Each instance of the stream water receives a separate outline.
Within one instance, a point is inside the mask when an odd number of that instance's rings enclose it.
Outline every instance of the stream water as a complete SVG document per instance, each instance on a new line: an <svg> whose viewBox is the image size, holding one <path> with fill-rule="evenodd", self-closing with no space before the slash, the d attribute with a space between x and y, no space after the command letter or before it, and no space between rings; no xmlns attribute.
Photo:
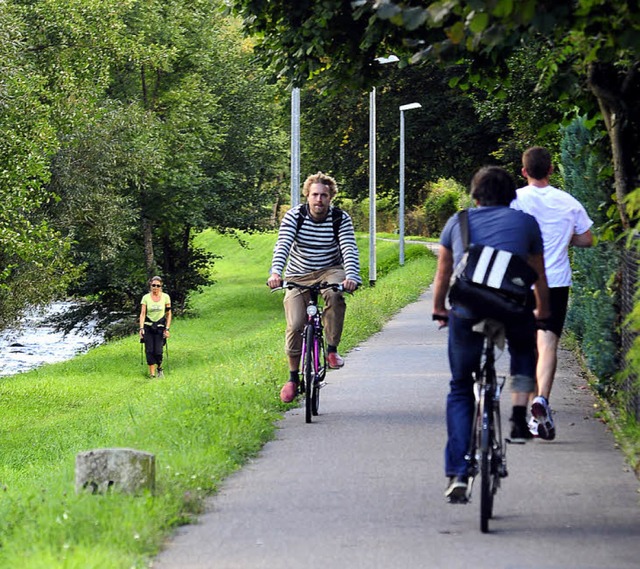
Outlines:
<svg viewBox="0 0 640 569"><path fill-rule="evenodd" d="M63 301L51 304L44 312L40 310L29 313L23 318L22 325L18 328L6 330L0 333L0 376L5 376L31 370L45 364L68 360L102 342L102 337L92 329L80 331L73 331L65 336L62 332L56 332L54 328L44 323L48 316L61 313L69 309L72 303Z"/></svg>

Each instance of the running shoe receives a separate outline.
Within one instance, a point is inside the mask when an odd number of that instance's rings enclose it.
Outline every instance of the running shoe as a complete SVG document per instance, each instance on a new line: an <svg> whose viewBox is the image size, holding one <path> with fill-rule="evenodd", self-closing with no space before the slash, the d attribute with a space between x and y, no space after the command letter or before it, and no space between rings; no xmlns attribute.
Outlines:
<svg viewBox="0 0 640 569"><path fill-rule="evenodd" d="M467 495L468 487L468 478L464 476L453 476L449 478L449 483L445 493L445 498L451 503L465 503L469 500Z"/></svg>
<svg viewBox="0 0 640 569"><path fill-rule="evenodd" d="M529 431L533 437L538 437L538 423L536 419L532 416L529 421L528 423L528 427Z"/></svg>
<svg viewBox="0 0 640 569"><path fill-rule="evenodd" d="M555 427L552 416L552 412L546 399L542 396L538 396L534 398L531 409L531 412L537 423L538 437L544 440L554 440L555 436Z"/></svg>
<svg viewBox="0 0 640 569"><path fill-rule="evenodd" d="M164 377L164 373L163 369L159 367L157 371L157 376L158 378L162 378Z"/></svg>

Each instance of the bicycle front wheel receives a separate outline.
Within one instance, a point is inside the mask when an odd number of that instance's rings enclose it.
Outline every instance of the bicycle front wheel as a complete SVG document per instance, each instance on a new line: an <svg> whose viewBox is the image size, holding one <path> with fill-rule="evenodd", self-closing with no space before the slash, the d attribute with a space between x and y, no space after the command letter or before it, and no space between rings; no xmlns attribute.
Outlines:
<svg viewBox="0 0 640 569"><path fill-rule="evenodd" d="M303 367L303 377L305 388L305 419L306 423L312 423L313 407L313 394L316 389L314 378L314 359L313 355L314 343L314 331L313 326L307 325L305 329L304 343L305 347Z"/></svg>

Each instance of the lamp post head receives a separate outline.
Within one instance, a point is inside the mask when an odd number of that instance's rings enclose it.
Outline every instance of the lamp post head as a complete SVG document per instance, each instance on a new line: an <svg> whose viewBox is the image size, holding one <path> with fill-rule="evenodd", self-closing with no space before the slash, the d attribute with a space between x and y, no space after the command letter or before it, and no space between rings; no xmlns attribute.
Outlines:
<svg viewBox="0 0 640 569"><path fill-rule="evenodd" d="M414 109L421 108L422 104L415 102L414 103L404 104L406 105L401 105L399 108L400 111L405 111Z"/></svg>
<svg viewBox="0 0 640 569"><path fill-rule="evenodd" d="M379 57L375 58L375 61L380 64L385 64L398 62L399 58L393 54L392 54L387 57Z"/></svg>

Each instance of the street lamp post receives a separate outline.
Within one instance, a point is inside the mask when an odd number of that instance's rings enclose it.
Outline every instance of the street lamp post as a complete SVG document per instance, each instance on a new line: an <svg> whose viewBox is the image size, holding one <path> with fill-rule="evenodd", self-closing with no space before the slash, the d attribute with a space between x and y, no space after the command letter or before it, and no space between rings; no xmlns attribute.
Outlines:
<svg viewBox="0 0 640 569"><path fill-rule="evenodd" d="M405 260L405 194L404 181L405 159L404 120L404 112L413 109L421 108L420 103L411 103L399 106L400 114L400 162L399 185L399 264L403 267Z"/></svg>
<svg viewBox="0 0 640 569"><path fill-rule="evenodd" d="M370 91L369 102L369 282L370 286L374 286L377 278L376 263L376 182L376 92L375 87ZM388 57L380 57L375 59L376 63L383 64L394 63L400 60L395 54Z"/></svg>
<svg viewBox="0 0 640 569"><path fill-rule="evenodd" d="M293 88L291 96L291 185L290 189L291 197L291 207L293 208L300 203L300 88Z"/></svg>

